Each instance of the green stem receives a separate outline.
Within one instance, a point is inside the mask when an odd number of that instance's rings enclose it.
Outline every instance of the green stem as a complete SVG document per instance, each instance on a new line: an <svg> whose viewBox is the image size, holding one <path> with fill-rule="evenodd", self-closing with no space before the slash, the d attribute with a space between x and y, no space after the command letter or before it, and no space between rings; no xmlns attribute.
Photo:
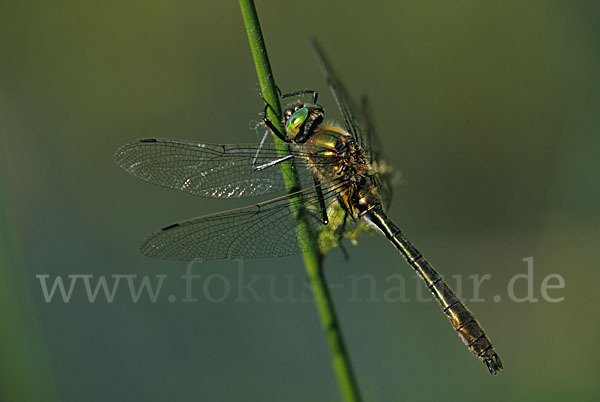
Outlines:
<svg viewBox="0 0 600 402"><path fill-rule="evenodd" d="M303 257L305 266L313 291L322 326L328 342L333 366L345 402L357 402L361 400L357 384L343 339L336 315L333 303L322 268L323 259L318 247L317 235L312 228L307 215L297 202L292 202L290 207L296 219L296 226L298 237L305 251ZM254 3L252 0L239 0L243 18L250 44L263 98L271 107L267 109L268 118L275 124L279 124L283 132L281 107ZM288 193L292 193L300 189L300 180L290 160L280 164ZM287 145L274 135L274 140L278 147L280 155L284 156L288 151ZM293 195L292 200L301 198Z"/></svg>

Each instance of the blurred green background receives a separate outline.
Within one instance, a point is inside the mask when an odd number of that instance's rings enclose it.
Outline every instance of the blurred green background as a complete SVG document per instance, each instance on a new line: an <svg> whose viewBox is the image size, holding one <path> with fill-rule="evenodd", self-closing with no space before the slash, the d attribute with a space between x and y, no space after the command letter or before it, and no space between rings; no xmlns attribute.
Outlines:
<svg viewBox="0 0 600 402"><path fill-rule="evenodd" d="M307 37L317 36L353 95L369 94L388 158L404 175L389 214L453 285L453 274L463 277L463 296L470 298L468 274L493 275L480 289L485 302L469 304L492 338L506 369L494 378L464 348L434 303L416 303L416 286L409 268L383 237L363 236L347 262L338 250L328 256L326 264L340 318L364 398L369 401L485 400L490 401L591 401L600 398L599 312L597 295L600 230L598 176L600 81L600 1L419 1L380 2L347 1L258 2L257 6L277 83L284 90L318 88L330 118L340 118L311 53ZM1 314L0 399L8 401L193 401L332 401L340 399L314 305L310 302L212 302L181 303L183 263L150 260L137 254L138 242L151 231L177 220L237 206L245 202L207 200L152 186L127 175L112 162L113 151L122 143L140 137L183 138L200 142L256 142L255 126L262 108L256 76L237 2L215 1L33 1L0 3L0 168ZM133 304L124 283L111 304L102 297L90 304L80 282L69 303L45 301L36 275L76 275L168 275L156 304L145 296ZM360 301L352 301L351 275L374 274L380 297L389 275L400 273L407 279L407 303L368 302L368 290L360 285ZM301 257L246 261L243 274L290 278L292 291L307 293ZM534 303L514 303L507 298L507 284L514 275L527 272L523 258L534 256ZM239 275L237 262L223 261L194 267L198 275L222 274L235 285ZM541 299L540 284L548 274L561 274L566 288L551 290L549 295L566 299L552 304ZM267 299L268 287L263 282L255 289ZM525 294L525 283L520 281L516 293ZM166 301L169 294L177 295L177 303Z"/></svg>

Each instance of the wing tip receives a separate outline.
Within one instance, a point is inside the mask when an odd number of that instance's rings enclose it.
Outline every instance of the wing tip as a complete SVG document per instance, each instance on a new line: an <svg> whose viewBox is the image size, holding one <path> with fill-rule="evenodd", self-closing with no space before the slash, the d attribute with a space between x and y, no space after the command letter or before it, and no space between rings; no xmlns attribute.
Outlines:
<svg viewBox="0 0 600 402"><path fill-rule="evenodd" d="M116 150L113 156L114 161L121 167L126 170L128 170L126 164L124 164L124 159L127 153L130 148L134 147L141 143L155 143L159 140L155 138L141 138L143 139L138 139L127 142L119 146Z"/></svg>

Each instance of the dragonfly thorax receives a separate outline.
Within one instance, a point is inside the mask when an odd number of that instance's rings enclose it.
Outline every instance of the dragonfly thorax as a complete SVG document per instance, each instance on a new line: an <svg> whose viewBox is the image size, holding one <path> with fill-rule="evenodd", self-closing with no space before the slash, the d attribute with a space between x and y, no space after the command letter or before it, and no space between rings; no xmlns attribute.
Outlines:
<svg viewBox="0 0 600 402"><path fill-rule="evenodd" d="M335 188L347 210L357 217L361 216L381 201L374 182L374 171L361 148L355 143L352 136L344 130L334 125L323 123L314 129L310 136L303 145L308 152L306 158L311 169L321 182Z"/></svg>

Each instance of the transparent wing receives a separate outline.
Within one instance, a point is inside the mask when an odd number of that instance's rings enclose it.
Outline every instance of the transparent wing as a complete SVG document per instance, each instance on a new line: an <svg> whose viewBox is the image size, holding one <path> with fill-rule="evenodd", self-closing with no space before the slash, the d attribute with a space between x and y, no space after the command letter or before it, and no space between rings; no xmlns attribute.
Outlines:
<svg viewBox="0 0 600 402"><path fill-rule="evenodd" d="M328 232L326 236L320 236L321 228L326 227L321 220L321 210L316 191L312 187L299 192L247 207L208 215L180 222L166 227L147 238L141 246L141 252L145 255L164 259L179 260L190 260L198 258L207 260L227 259L269 258L295 254L305 251L305 246L310 243L311 239L298 239L295 220L292 210L300 208L301 212L307 214L307 219L318 236L311 241L316 241L320 249L327 249L337 244L345 234L353 231L357 222L349 218L345 219L339 216L329 216L330 222L346 221L343 225L334 225L327 230L336 231L335 236ZM325 204L329 211L335 211L339 214L345 214L341 208L329 208L338 202L337 195L341 184L337 183L330 186L324 194Z"/></svg>
<svg viewBox="0 0 600 402"><path fill-rule="evenodd" d="M368 158L370 150L362 134L362 129L364 129L356 119L357 114L357 110L355 105L345 88L337 76L320 46L315 39L311 39L311 45L316 58L322 73L330 89L342 116L347 130L353 137L356 142L363 150Z"/></svg>
<svg viewBox="0 0 600 402"><path fill-rule="evenodd" d="M374 121L372 115L372 111L367 97L361 98L361 111L362 121L364 121L366 141L370 150L370 162L373 168L377 172L375 177L377 187L380 194L385 208L388 209L391 204L393 194L392 179L397 172L387 163L379 137L375 128Z"/></svg>
<svg viewBox="0 0 600 402"><path fill-rule="evenodd" d="M256 171L253 166L259 166L275 160L279 158L275 144L263 144L257 155L260 144L239 144L225 145L196 143L182 140L164 139L141 139L123 145L115 152L115 160L119 166L134 176L151 183L201 196L215 198L236 198L256 196L285 190L284 178L281 169L275 166ZM301 149L297 146L292 151L295 169L304 187L312 183L312 174L306 167L304 156L308 152L312 152L312 159L317 158L317 164L328 162L325 158L320 163L317 155L313 151L318 151L306 145Z"/></svg>
<svg viewBox="0 0 600 402"><path fill-rule="evenodd" d="M359 111L327 59L318 43L312 38L311 44L321 70L335 99L336 103L345 122L346 128L353 136L363 151L376 172L376 183L386 209L390 206L392 198L392 178L396 172L391 167L386 161L382 150L381 143L376 132L369 104L366 97L362 98L360 110Z"/></svg>

